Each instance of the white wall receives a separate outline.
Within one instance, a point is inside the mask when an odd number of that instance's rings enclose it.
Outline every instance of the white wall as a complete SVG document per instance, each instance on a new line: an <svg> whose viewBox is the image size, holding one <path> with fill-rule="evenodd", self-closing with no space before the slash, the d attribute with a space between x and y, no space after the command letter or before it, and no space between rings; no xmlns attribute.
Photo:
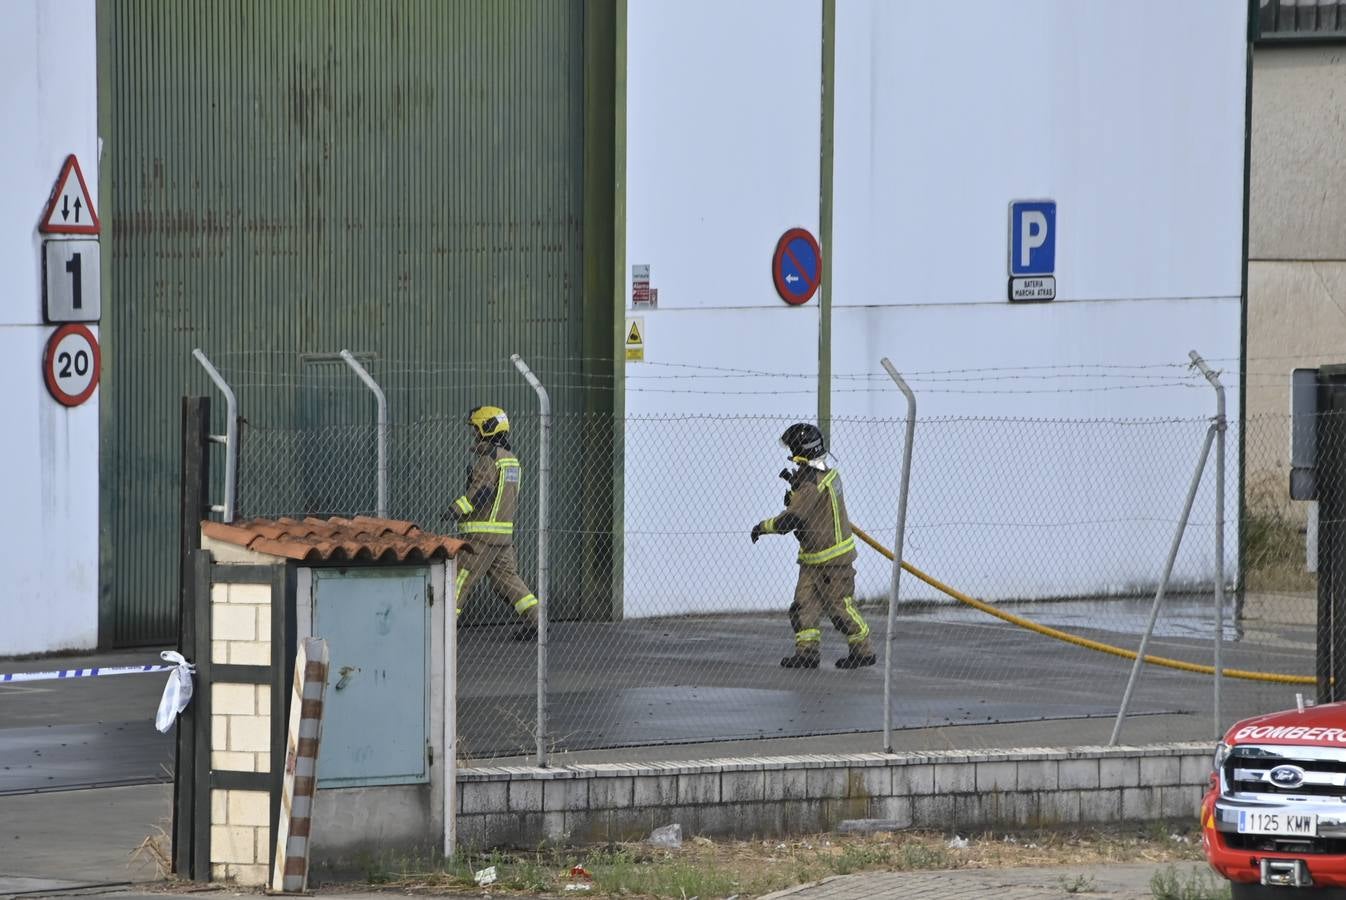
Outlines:
<svg viewBox="0 0 1346 900"><path fill-rule="evenodd" d="M775 565L771 548L749 557L748 532L754 522L776 511L784 484L773 478L785 461L776 440L790 416L810 416L816 408L816 380L796 379L785 395L770 393L779 385L737 372L715 373L678 366L683 363L747 370L817 372L818 302L788 308L775 293L769 267L777 239L792 226L819 232L821 11L820 0L695 0L681 3L635 2L628 9L626 297L630 297L630 265L649 264L660 308L632 313L645 318L646 362L627 363L625 594L627 615L749 607L780 609L781 590L790 590L791 565ZM708 515L700 498L720 497L719 513ZM683 571L687 559L699 560L691 573ZM725 571L745 575L727 584Z"/></svg>
<svg viewBox="0 0 1346 900"><path fill-rule="evenodd" d="M1068 419L1201 417L1214 410L1213 393L1199 378L1184 386L1136 388L1141 383L1184 379L1182 369L1112 370L1107 377L1064 377L1090 370L1053 369L1053 378L1024 378L1022 367L1182 363L1193 348L1228 370L1229 416L1237 422L1246 46L1244 11L1220 2L1110 4L1039 0L1008 5L985 2L923 8L918 28L901 6L876 0L838 5L833 356L867 369L882 354L910 373L965 368L998 369L999 381L980 382L977 374L915 378L921 417L980 416ZM1122 591L1155 581L1199 450L1202 429L1184 424L1137 426L949 423L920 430L915 448L909 557L971 590L994 598ZM1048 306L1006 303L1008 202L1045 197L1057 201L1056 301ZM892 522L889 481L873 466L847 471L853 518ZM835 395L837 415L902 416L905 408L891 392ZM1193 530L1175 572L1177 578L1207 578L1212 570L1211 532ZM861 593L885 590L887 569L871 556L862 566ZM835 434L838 456L857 455L841 425ZM1203 490L1193 519L1210 521L1211 495ZM1237 457L1231 452L1228 502L1233 510ZM1237 544L1231 524L1226 541L1231 568Z"/></svg>
<svg viewBox="0 0 1346 900"><path fill-rule="evenodd" d="M94 646L97 640L98 536L98 394L73 410L61 406L48 395L40 368L44 345L54 327L41 324L41 240L35 228L66 154L76 153L97 204L97 104L95 13L93 0L76 0L55 4L34 0L13 0L5 5L5 26L0 31L0 113L8 137L0 147L0 386L0 468L4 473L4 521L0 528L0 656Z"/></svg>
<svg viewBox="0 0 1346 900"><path fill-rule="evenodd" d="M838 5L834 186L833 369L842 376L875 372L883 354L907 372L1042 365L1183 363L1192 347L1218 361L1238 358L1242 217L1245 26L1242 11L1215 0L1121 6L1054 0L921 6L850 0ZM631 3L628 35L627 264L650 263L661 309L645 313L648 362L627 364L625 611L629 616L700 610L784 609L794 579L792 539L749 545L746 530L781 506L783 452L774 441L786 423L816 413L816 303L786 309L772 287L768 262L777 237L791 225L818 226L819 3ZM915 379L923 417L1186 418L1142 430L1122 425L933 423L918 432L909 557L990 598L1129 590L1156 578L1214 400L1211 390L1178 367L1153 371L1183 384L1100 390L960 394L957 383ZM834 440L853 519L891 532L901 406L882 381L839 377L833 384ZM1058 201L1057 302L1012 307L1006 302L1008 202L1043 196ZM1209 525L1198 526L1177 576L1198 577L1210 572ZM887 573L879 558L862 550L860 594L882 593Z"/></svg>

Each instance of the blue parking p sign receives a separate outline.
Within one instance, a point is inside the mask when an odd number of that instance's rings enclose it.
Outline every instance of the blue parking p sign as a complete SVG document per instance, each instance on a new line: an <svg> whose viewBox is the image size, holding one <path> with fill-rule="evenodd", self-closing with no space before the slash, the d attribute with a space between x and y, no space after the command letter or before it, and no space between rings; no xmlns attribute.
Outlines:
<svg viewBox="0 0 1346 900"><path fill-rule="evenodd" d="M1052 275L1055 269L1055 237L1056 203L1050 200L1015 201L1010 204L1010 225L1009 268L1011 276Z"/></svg>

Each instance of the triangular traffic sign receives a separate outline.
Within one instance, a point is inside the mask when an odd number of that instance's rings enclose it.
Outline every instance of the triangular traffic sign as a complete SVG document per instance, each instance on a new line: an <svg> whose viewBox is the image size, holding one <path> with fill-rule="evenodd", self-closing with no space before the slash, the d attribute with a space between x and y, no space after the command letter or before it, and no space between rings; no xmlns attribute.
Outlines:
<svg viewBox="0 0 1346 900"><path fill-rule="evenodd" d="M626 341L630 345L638 345L643 344L643 338L639 329L639 325L637 321L631 321Z"/></svg>
<svg viewBox="0 0 1346 900"><path fill-rule="evenodd" d="M100 224L83 175L75 155L71 154L66 159L61 169L38 228L41 233L71 234L99 234Z"/></svg>

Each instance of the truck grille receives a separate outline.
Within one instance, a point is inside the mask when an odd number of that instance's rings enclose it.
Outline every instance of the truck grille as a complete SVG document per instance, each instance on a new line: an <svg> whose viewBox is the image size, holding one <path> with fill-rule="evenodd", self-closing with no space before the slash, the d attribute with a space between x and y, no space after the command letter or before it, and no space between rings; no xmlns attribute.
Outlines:
<svg viewBox="0 0 1346 900"><path fill-rule="evenodd" d="M1222 839L1230 849L1252 851L1274 852L1304 854L1323 854L1340 855L1346 852L1346 839L1307 838L1295 839L1262 835L1242 834L1229 832L1222 835Z"/></svg>
<svg viewBox="0 0 1346 900"><path fill-rule="evenodd" d="M1328 750L1317 748L1278 747L1271 748L1239 746L1233 749L1225 763L1223 774L1228 791L1233 794L1246 793L1269 795L1341 797L1346 796L1346 751Z"/></svg>

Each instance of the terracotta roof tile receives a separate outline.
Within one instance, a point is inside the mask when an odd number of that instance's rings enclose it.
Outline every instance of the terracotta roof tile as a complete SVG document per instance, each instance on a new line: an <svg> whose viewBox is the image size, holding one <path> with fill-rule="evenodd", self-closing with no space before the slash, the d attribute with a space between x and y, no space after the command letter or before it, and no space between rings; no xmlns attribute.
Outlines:
<svg viewBox="0 0 1346 900"><path fill-rule="evenodd" d="M305 562L337 562L364 561L384 563L418 562L453 557L470 546L456 538L424 532L412 522L363 516L352 518L333 517L329 519L308 517L302 520L286 517L271 519L258 518L229 524L210 521L202 522L202 534L211 538L269 555Z"/></svg>

